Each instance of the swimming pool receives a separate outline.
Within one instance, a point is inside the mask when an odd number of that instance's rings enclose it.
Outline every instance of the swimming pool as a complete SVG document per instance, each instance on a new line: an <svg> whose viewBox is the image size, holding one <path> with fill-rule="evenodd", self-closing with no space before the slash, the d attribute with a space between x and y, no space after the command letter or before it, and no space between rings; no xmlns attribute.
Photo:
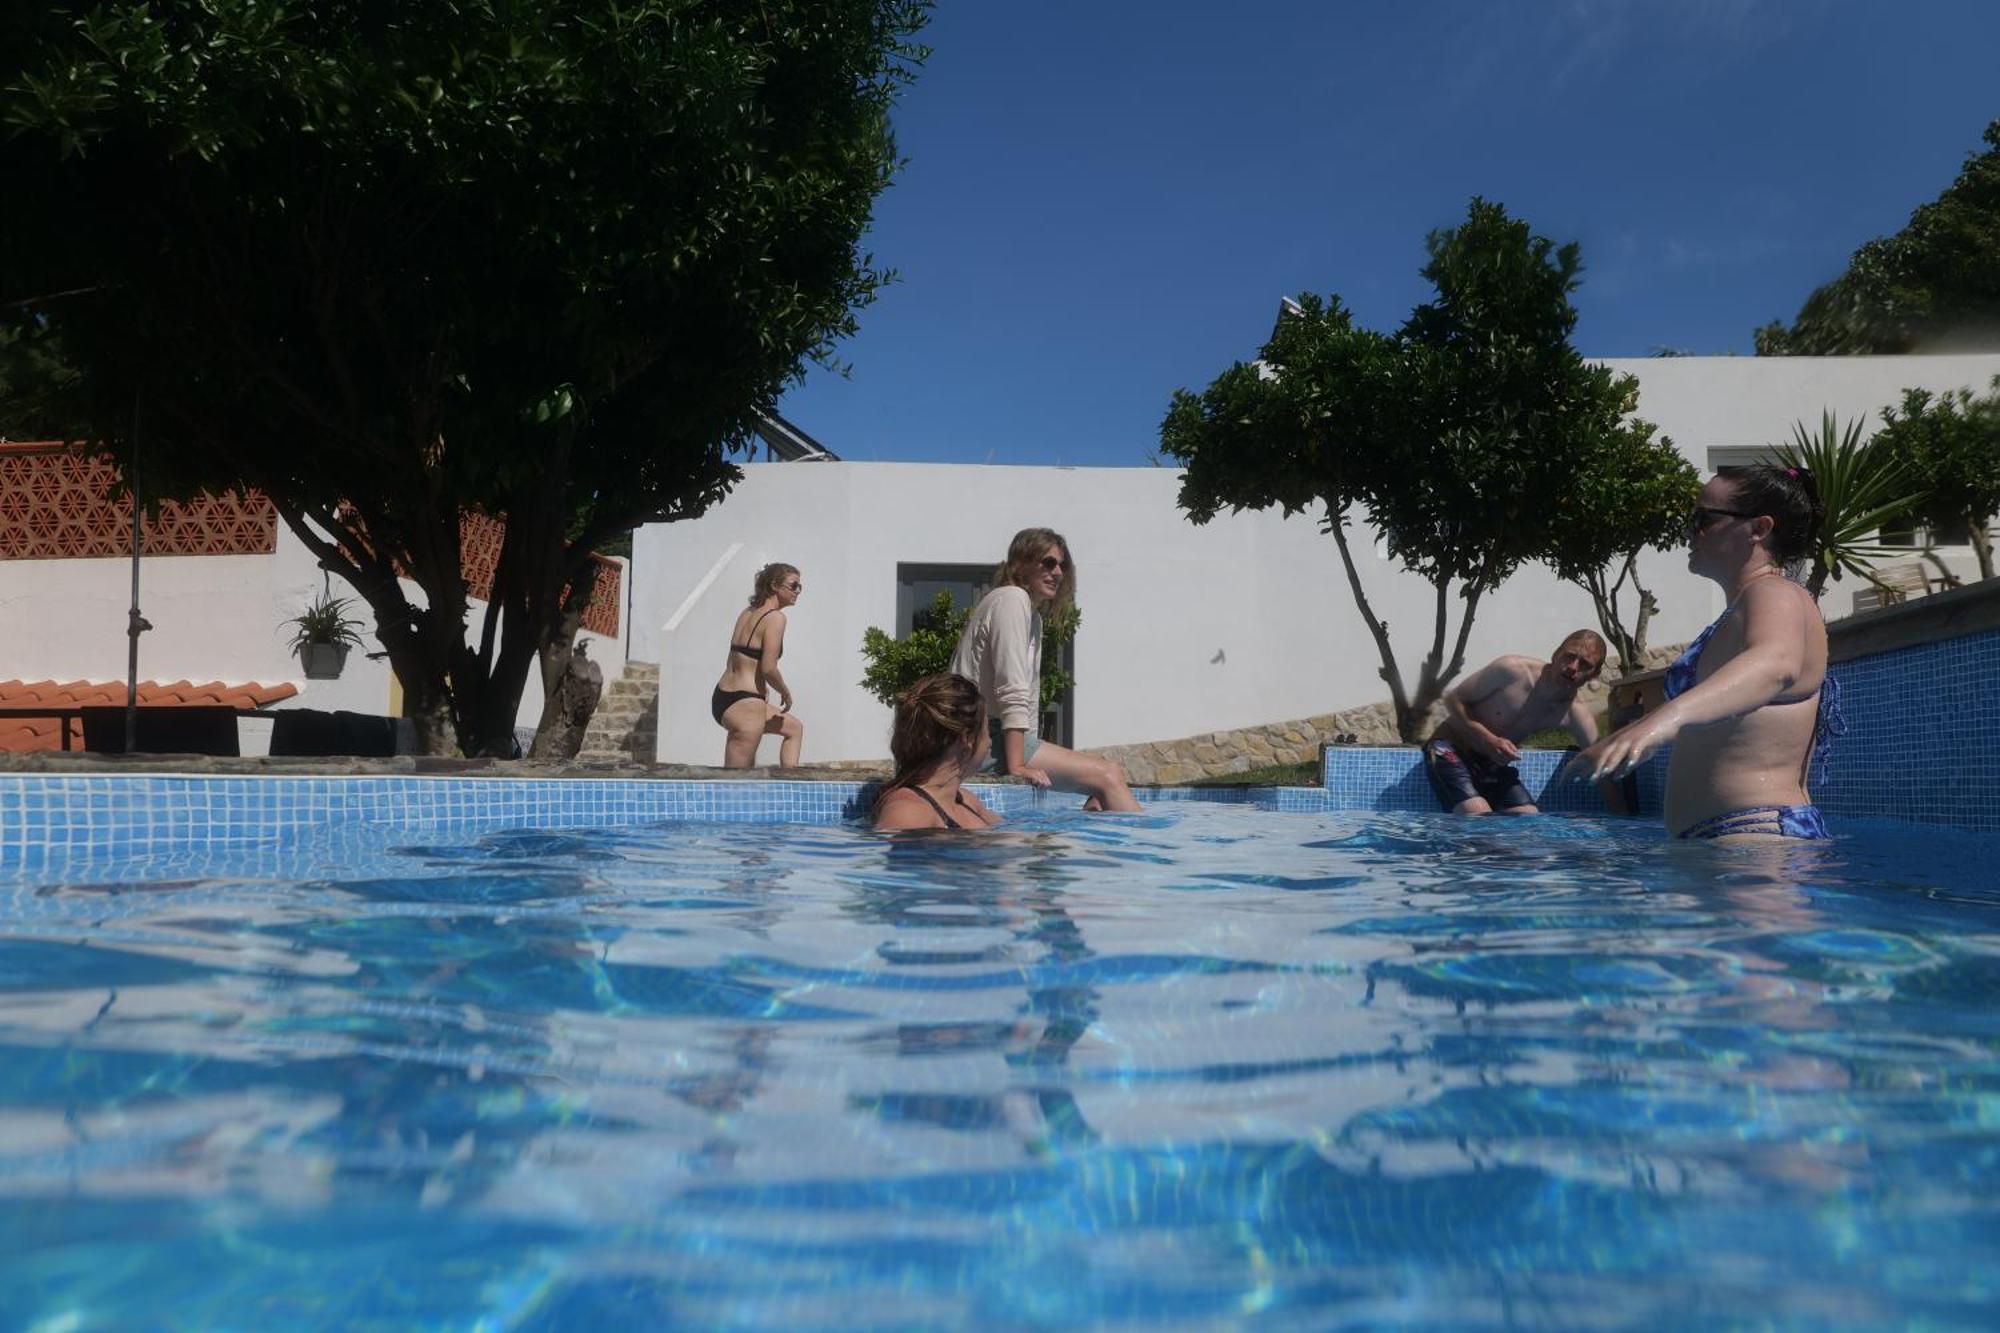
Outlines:
<svg viewBox="0 0 2000 1333"><path fill-rule="evenodd" d="M2000 1267L2000 910L1991 837L1872 824L1822 846L1752 851L1670 845L1652 824L1560 818L1507 822L1176 803L1128 820L1033 812L995 837L885 840L847 825L678 821L618 828L409 831L299 819L285 841L129 846L109 862L0 869L0 1188L7 1202L0 1274L7 1328L410 1328L1274 1326L1852 1327L1990 1324Z"/></svg>

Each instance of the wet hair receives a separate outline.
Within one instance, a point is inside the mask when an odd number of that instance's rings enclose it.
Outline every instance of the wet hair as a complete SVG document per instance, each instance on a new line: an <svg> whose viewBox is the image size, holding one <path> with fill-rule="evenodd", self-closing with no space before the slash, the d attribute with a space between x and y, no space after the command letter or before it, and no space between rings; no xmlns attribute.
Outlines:
<svg viewBox="0 0 2000 1333"><path fill-rule="evenodd" d="M1595 649L1600 665L1608 659L1608 646L1602 636L1594 630L1584 628L1576 631L1567 636L1558 646L1557 652L1574 645L1578 645Z"/></svg>
<svg viewBox="0 0 2000 1333"><path fill-rule="evenodd" d="M1012 539L1005 560L994 570L993 586L1013 585L1025 588L1032 578L1039 574L1039 562L1051 546L1058 547L1068 565L1056 595L1043 609L1046 614L1064 610L1074 601L1077 573L1073 555L1066 539L1052 529L1039 527L1020 530Z"/></svg>
<svg viewBox="0 0 2000 1333"><path fill-rule="evenodd" d="M797 568L788 564L774 562L763 567L756 573L753 591L749 598L748 605L754 608L772 596L778 584L787 576L796 576L799 572Z"/></svg>
<svg viewBox="0 0 2000 1333"><path fill-rule="evenodd" d="M1791 572L1809 560L1817 548L1826 513L1814 478L1808 469L1763 464L1717 467L1716 476L1731 483L1733 490L1733 506L1753 515L1773 517L1774 523L1767 545L1775 562Z"/></svg>
<svg viewBox="0 0 2000 1333"><path fill-rule="evenodd" d="M936 769L960 743L976 746L978 737L986 728L986 711L978 687L965 677L947 672L921 678L901 692L896 701L890 746L896 772L875 797L874 810L879 811L885 799L896 790L914 786Z"/></svg>

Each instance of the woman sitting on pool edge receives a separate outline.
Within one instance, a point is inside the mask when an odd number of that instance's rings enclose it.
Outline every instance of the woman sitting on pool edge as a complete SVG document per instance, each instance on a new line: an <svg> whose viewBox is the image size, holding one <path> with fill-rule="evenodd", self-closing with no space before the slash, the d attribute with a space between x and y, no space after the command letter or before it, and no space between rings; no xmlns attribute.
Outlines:
<svg viewBox="0 0 2000 1333"><path fill-rule="evenodd" d="M991 752L985 767L1018 776L1035 787L1055 786L1088 794L1085 810L1139 811L1120 764L1040 741L1036 728L1040 710L1042 619L1051 609L1067 605L1074 597L1075 569L1066 540L1048 528L1029 528L1015 534L1004 562L995 571L992 588L971 612L951 660L950 671L975 683L985 704Z"/></svg>
<svg viewBox="0 0 2000 1333"><path fill-rule="evenodd" d="M962 783L984 763L989 749L985 711L977 687L963 677L945 673L922 678L905 690L897 700L890 746L897 770L873 803L875 829L986 828L1002 822L976 795L963 789Z"/></svg>
<svg viewBox="0 0 2000 1333"><path fill-rule="evenodd" d="M1663 746L1673 742L1665 800L1666 825L1680 838L1714 839L1763 838L1821 839L1830 835L1805 786L1815 746L1840 730L1837 682L1827 675L1827 635L1812 594L1787 575L1813 553L1824 514L1812 476L1802 469L1758 465L1721 468L1703 488L1688 521L1689 569L1720 584L1730 603L1666 671L1667 703L1578 753L1565 767L1565 775L1618 778Z"/></svg>

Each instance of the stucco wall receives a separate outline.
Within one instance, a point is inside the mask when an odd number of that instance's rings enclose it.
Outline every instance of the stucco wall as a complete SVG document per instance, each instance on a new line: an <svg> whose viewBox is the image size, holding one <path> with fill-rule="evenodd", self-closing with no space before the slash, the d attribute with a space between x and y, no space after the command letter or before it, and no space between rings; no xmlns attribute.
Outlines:
<svg viewBox="0 0 2000 1333"><path fill-rule="evenodd" d="M807 728L808 761L883 757L890 714L859 688L863 628L894 626L897 563L995 563L1019 527L1049 525L1070 537L1080 570L1075 739L1080 747L1126 744L1307 717L1385 699L1375 648L1354 606L1333 543L1313 516L1236 515L1194 528L1174 504L1180 477L1173 469L817 463L749 465L737 491L701 520L643 528L634 541L632 657L662 664L659 758L672 762L719 762L722 738L706 702L725 661L727 633L760 564L778 559L800 566L807 591L791 619L784 670ZM1898 400L1903 387L1983 387L2000 369L2000 355L1961 357L1783 359L1674 357L1609 363L1641 378L1640 410L1701 467L1710 448L1785 441L1795 420L1816 424L1824 407L1850 417ZM1504 652L1549 652L1567 631L1593 623L1587 596L1536 567L1520 572L1483 602L1467 652L1470 665ZM1390 627L1407 682L1427 647L1434 604L1429 586L1379 555L1364 529L1357 544L1363 585ZM1685 641L1721 608L1712 585L1688 575L1678 551L1644 556L1640 574L1663 603L1650 634L1655 643ZM1851 589L1827 597L1829 615L1845 611Z"/></svg>

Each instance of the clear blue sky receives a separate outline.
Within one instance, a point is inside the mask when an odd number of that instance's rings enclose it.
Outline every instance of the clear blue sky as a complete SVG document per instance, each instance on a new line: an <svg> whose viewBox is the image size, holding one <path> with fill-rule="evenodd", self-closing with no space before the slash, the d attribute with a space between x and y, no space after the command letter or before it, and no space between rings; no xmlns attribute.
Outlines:
<svg viewBox="0 0 2000 1333"><path fill-rule="evenodd" d="M1255 356L1284 294L1338 292L1368 325L1393 328L1421 298L1424 234L1457 221L1474 193L1500 201L1546 236L1583 245L1577 346L1589 356L1641 356L1663 346L1699 353L1750 353L1755 326L1793 313L1867 238L1893 231L1951 180L2000 104L2000 0L1253 0L943 0L927 35L934 53L896 115L905 170L878 202L869 248L900 279L861 315L861 333L841 346L847 379L816 368L780 405L790 419L847 459L1132 465L1145 463L1173 388L1199 388L1233 360Z"/></svg>

